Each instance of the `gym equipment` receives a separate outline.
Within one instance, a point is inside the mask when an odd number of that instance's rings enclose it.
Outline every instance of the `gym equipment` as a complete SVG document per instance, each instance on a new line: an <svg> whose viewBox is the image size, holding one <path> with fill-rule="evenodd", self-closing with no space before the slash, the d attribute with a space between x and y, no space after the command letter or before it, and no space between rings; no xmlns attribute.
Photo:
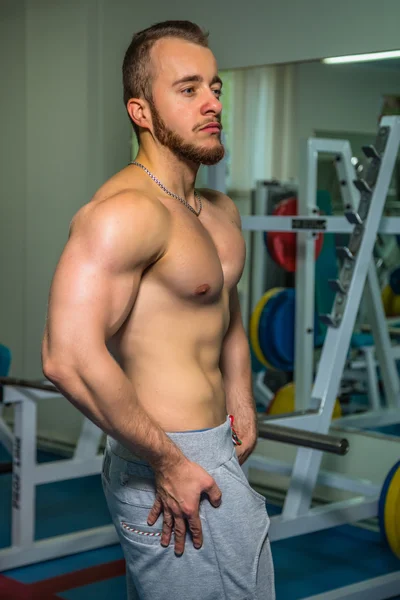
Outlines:
<svg viewBox="0 0 400 600"><path fill-rule="evenodd" d="M2 417L3 412L2 399L2 389L0 384L0 442L7 450L11 454L12 450L13 436L11 431ZM9 348L1 344L0 345L0 377L4 377L8 375L11 364L11 352ZM5 473L10 472L11 467L11 463L0 463L0 473Z"/></svg>
<svg viewBox="0 0 400 600"><path fill-rule="evenodd" d="M269 405L266 411L268 415L279 415L291 413L295 412L295 383L290 382L279 389ZM336 419L342 417L342 412L339 399L337 397L332 415L332 419Z"/></svg>
<svg viewBox="0 0 400 600"><path fill-rule="evenodd" d="M0 549L0 568L4 570L117 543L118 539L115 528L111 525L76 532L66 535L61 535L35 541L35 494L36 486L47 483L97 474L101 472L103 457L98 452L99 443L102 436L101 430L88 420L84 418L80 437L72 459L62 460L37 464L36 459L36 427L37 403L41 398L62 397L55 387L47 381L32 381L13 378L1 377L0 381L3 391L3 404L14 406L14 426L12 450L13 461L12 466L12 526L11 547Z"/></svg>
<svg viewBox="0 0 400 600"><path fill-rule="evenodd" d="M400 422L400 384L381 300L381 292L374 261L373 252L377 232L395 234L400 232L400 218L381 218L400 143L400 117L383 117L375 143L362 149L370 162L363 179L358 178L353 166L350 144L343 140L308 139L300 168L299 209L301 217L251 216L241 218L243 230L256 231L254 246L258 250L265 230L297 231L295 370L296 396L296 413L273 418L273 424L326 434L331 429L350 428L351 444L362 448L366 438L358 429ZM320 451L299 447L293 465L253 453L244 465L244 470L255 469L289 475L290 481L282 513L271 518L270 537L271 541L377 516L381 487L365 480L355 480L340 474L320 471L322 455ZM332 421L332 415L364 286L368 315L374 338L376 355L386 396L386 407ZM335 292L332 312L324 318L327 330L314 383L314 301L315 241L313 235L316 231L350 233L348 246L339 250L343 261L339 277L330 283ZM345 217L315 217L317 159L320 152L333 154L345 208ZM377 600L397 596L400 588L400 571L323 594L325 600L348 598L355 600ZM310 506L316 482L355 493L359 497L318 507ZM265 259L256 253L254 257L252 293L253 302L263 294ZM255 205L259 214L265 214L264 181L257 184ZM368 435L368 444L389 444L383 436ZM267 422L264 416L259 424Z"/></svg>
<svg viewBox="0 0 400 600"><path fill-rule="evenodd" d="M398 461L389 472L384 482L379 502L379 508L378 515L380 528L383 538L397 557L400 558L400 461Z"/></svg>
<svg viewBox="0 0 400 600"><path fill-rule="evenodd" d="M259 427L259 437L266 439L308 448L344 456L349 451L349 443L347 439L328 435L315 433L289 427L270 425L264 421Z"/></svg>
<svg viewBox="0 0 400 600"><path fill-rule="evenodd" d="M260 362L271 369L275 369L288 372L292 372L294 368L295 332L295 289L272 288L261 297L251 318L250 328L251 332L250 339L252 348ZM314 332L318 332L318 323L316 314ZM319 338L315 333L315 343Z"/></svg>
<svg viewBox="0 0 400 600"><path fill-rule="evenodd" d="M394 317L400 315L400 268L395 268L390 274L389 278L389 282L382 290L381 297L384 310L386 317Z"/></svg>
<svg viewBox="0 0 400 600"><path fill-rule="evenodd" d="M263 309L261 313L258 328L259 344L267 363L271 365L275 368L284 371L293 371L293 361L288 360L282 352L279 352L278 343L279 339L273 331L273 325L281 322L279 315L281 306L285 301L288 290L281 290L270 297ZM292 326L291 332L294 336L294 328L293 323L288 322L286 330L282 331L282 327L278 327L283 337L287 331L290 336L290 327Z"/></svg>
<svg viewBox="0 0 400 600"><path fill-rule="evenodd" d="M296 234L276 231L269 231L264 234L267 248L271 256L276 263L288 272L294 272L296 269ZM297 202L297 198L292 197L279 202L273 211L273 215L278 216L294 216L298 215ZM323 243L323 234L317 232L315 242L315 259L320 255Z"/></svg>
<svg viewBox="0 0 400 600"><path fill-rule="evenodd" d="M60 395L57 389L54 385L32 380L28 380L12 377L0 377L0 385L5 385L32 389L45 391L52 392L58 395Z"/></svg>
<svg viewBox="0 0 400 600"><path fill-rule="evenodd" d="M0 345L0 376L6 376L8 375L11 363L11 352L9 348L1 344Z"/></svg>
<svg viewBox="0 0 400 600"><path fill-rule="evenodd" d="M394 292L389 284L387 284L383 289L381 295L382 302L385 314L388 318L394 316L393 312L394 310L393 303L395 296Z"/></svg>
<svg viewBox="0 0 400 600"><path fill-rule="evenodd" d="M250 323L250 338L253 350L257 358L262 364L268 368L273 369L273 367L267 360L260 346L259 327L259 322L264 308L267 303L277 292L282 291L282 288L273 288L267 292L260 298L252 315Z"/></svg>
<svg viewBox="0 0 400 600"><path fill-rule="evenodd" d="M395 295L400 295L400 268L395 268L390 274L389 280L389 284Z"/></svg>

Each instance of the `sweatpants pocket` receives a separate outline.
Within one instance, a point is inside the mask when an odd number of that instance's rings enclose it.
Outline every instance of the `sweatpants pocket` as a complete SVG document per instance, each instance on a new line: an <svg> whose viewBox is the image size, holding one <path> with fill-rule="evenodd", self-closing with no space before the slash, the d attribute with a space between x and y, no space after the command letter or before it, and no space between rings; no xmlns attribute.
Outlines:
<svg viewBox="0 0 400 600"><path fill-rule="evenodd" d="M143 476L143 472L135 476L133 466L125 467L122 471L116 470L114 461L110 469L110 475L108 480L103 476L103 487L110 512L119 537L126 562L127 577L136 591L137 597L141 600L165 600L170 598L175 600L227 600L222 587L220 574L216 566L215 553L212 547L206 523L202 523L203 527L203 546L199 551L194 548L190 532L187 528L184 554L178 558L175 554L174 545L175 540L173 532L168 548L161 546L161 535L163 523L163 513L152 527L147 524L147 519L155 498L155 490L154 481Z"/></svg>

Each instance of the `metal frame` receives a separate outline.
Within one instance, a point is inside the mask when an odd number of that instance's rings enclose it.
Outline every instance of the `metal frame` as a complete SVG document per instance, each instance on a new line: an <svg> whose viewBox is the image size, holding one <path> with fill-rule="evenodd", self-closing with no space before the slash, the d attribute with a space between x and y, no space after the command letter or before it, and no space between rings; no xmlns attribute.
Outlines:
<svg viewBox="0 0 400 600"><path fill-rule="evenodd" d="M13 466L12 501L12 527L11 546L0 550L0 571L117 543L118 539L114 525L93 528L70 534L51 537L34 542L35 530L35 501L36 485L93 475L101 472L102 456L96 454L102 433L94 424L85 419L83 423L82 432L73 459L63 460L40 464L36 463L36 439L37 401L42 398L55 397L55 393L16 387L4 386L4 404L14 404Z"/></svg>
<svg viewBox="0 0 400 600"><path fill-rule="evenodd" d="M307 330L313 331L314 317L314 239L312 233L319 229L315 218L307 217L315 210L316 187L316 169L318 152L330 152L343 159L338 170L348 169L344 174L348 182L353 175L349 142L309 139L302 168L303 179L300 183L300 209L302 226L297 235L296 308L296 360L295 365L296 387L296 410L314 409L314 414L296 414L267 420L272 423L326 434L331 426L331 418L364 286L368 280L369 310L376 340L379 359L388 361L384 382L390 405L390 418L400 422L399 381L384 318L374 265L372 261L375 238L381 227L382 214L400 142L400 117L384 117L381 122L375 148L367 149L372 158L365 182L358 183L361 193L358 209L355 193L350 192L346 217L351 229L342 226L344 219L329 217L320 218L320 230L337 231L336 225L352 234L349 245L350 251L344 261L339 280L336 285L338 291L332 313L328 318L329 326L315 379L313 385L313 340ZM310 508L312 496L320 471L322 453L313 449L299 448L292 468L289 488L286 495L282 514L271 518L270 540L289 537L377 515L379 496L375 487L370 486L371 495L364 489L363 496L342 502L334 502L324 507ZM374 579L325 594L320 598L389 598L389 593L400 586L400 571L386 577ZM290 223L293 232L298 220L293 218L273 217L243 217L243 228L259 231L276 230L275 221L279 218L283 228ZM253 467L266 471L277 469L268 459L252 454L244 465L246 473ZM385 221L387 231L400 232L400 221L390 218ZM352 416L341 420L351 424ZM335 487L341 483L336 479Z"/></svg>

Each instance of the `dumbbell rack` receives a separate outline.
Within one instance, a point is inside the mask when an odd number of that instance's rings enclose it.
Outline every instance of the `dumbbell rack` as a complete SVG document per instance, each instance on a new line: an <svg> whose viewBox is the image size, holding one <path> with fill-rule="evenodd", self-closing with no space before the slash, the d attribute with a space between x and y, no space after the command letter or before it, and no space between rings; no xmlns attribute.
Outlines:
<svg viewBox="0 0 400 600"><path fill-rule="evenodd" d="M358 210L348 209L345 214L347 219L354 227L348 246L342 250L344 260L338 281L334 283L337 292L331 315L325 316L325 322L329 325L311 395L311 402L307 408L318 410L318 417L312 430L322 433L327 433L331 423L332 414L340 383L365 283L370 269L374 246L400 143L400 119L384 117L382 121L374 146L365 147L365 151L370 161L365 178L354 182L361 194ZM282 518L290 518L305 512L309 508L322 457L321 453L299 448L293 470L292 483L287 494ZM306 484L301 494L295 493L298 488L299 479ZM296 370L296 388L298 386Z"/></svg>

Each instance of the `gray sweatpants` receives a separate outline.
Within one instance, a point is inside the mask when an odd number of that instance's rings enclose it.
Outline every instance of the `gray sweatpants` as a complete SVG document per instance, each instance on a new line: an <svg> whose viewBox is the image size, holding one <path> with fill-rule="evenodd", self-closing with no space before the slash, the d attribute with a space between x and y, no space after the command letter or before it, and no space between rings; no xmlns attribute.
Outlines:
<svg viewBox="0 0 400 600"><path fill-rule="evenodd" d="M167 549L160 546L163 518L162 513L153 526L147 526L147 518L155 499L155 484L153 471L147 462L131 454L114 440L108 438L103 467L103 486L110 512L119 537L126 561L128 600L275 600L273 565L268 534L269 522L264 497L251 488L240 466L232 439L230 423L228 416L226 422L218 427L200 431L166 433L188 459L199 464L214 478L222 493L222 503L217 509L210 504L207 496L201 497L199 511L203 534L203 545L198 551L194 548L190 532L186 533L185 550L182 556L176 557L174 550L174 533Z"/></svg>

